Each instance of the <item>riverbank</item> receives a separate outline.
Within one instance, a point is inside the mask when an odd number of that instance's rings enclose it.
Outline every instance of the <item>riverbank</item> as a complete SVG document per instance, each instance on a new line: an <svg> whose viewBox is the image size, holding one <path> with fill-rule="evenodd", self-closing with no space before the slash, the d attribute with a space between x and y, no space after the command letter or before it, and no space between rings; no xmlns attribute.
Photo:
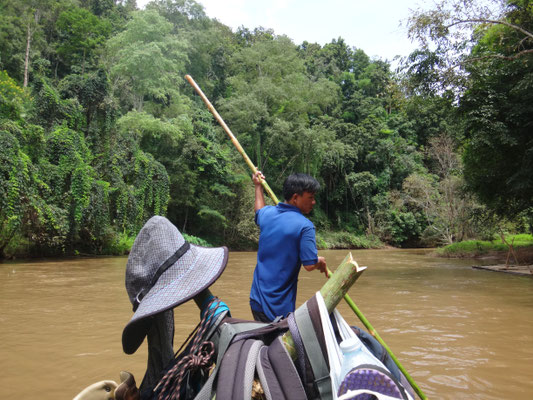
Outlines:
<svg viewBox="0 0 533 400"><path fill-rule="evenodd" d="M349 249L379 249L387 247L384 243L379 240L376 236L360 235L343 231L320 231L322 232L317 232L316 237L317 249L322 250Z"/></svg>
<svg viewBox="0 0 533 400"><path fill-rule="evenodd" d="M480 260L480 265L474 268L485 269L498 272L504 272L525 275L531 275L533 260L533 235L523 234L519 235L510 235L505 238L505 244L499 237L491 241L484 241L474 240L455 243L436 250L438 256L452 258L470 258Z"/></svg>

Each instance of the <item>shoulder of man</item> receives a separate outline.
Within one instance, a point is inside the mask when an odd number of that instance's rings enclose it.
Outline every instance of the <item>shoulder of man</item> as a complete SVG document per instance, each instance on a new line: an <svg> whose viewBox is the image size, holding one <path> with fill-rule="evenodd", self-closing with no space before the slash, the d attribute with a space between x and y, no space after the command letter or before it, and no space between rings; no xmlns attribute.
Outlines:
<svg viewBox="0 0 533 400"><path fill-rule="evenodd" d="M268 212L272 210L275 206L270 205L266 205L256 211L256 214L261 213Z"/></svg>
<svg viewBox="0 0 533 400"><path fill-rule="evenodd" d="M269 205L265 205L265 206L255 211L255 213L254 220L257 225L259 225L259 220L262 219L263 215L267 214L270 212L271 212L274 207L274 206Z"/></svg>

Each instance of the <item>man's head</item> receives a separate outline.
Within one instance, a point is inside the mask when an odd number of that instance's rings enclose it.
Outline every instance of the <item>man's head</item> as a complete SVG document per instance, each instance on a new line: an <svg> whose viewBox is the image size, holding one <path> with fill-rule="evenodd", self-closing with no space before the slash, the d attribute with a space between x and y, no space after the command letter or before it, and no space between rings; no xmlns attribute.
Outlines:
<svg viewBox="0 0 533 400"><path fill-rule="evenodd" d="M320 185L318 181L309 175L301 173L298 173L288 176L283 185L283 194L286 202L299 208L303 214L307 214L311 212L315 203L315 193L320 189Z"/></svg>

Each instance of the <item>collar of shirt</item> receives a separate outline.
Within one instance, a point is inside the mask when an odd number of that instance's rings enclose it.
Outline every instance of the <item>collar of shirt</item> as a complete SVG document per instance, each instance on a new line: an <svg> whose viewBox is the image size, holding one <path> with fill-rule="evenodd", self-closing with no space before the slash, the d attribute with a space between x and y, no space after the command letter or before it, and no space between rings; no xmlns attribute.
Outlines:
<svg viewBox="0 0 533 400"><path fill-rule="evenodd" d="M298 213L302 214L301 210L297 207L293 205L287 203L281 202L280 201L277 205L277 206L281 212L292 211L298 212Z"/></svg>

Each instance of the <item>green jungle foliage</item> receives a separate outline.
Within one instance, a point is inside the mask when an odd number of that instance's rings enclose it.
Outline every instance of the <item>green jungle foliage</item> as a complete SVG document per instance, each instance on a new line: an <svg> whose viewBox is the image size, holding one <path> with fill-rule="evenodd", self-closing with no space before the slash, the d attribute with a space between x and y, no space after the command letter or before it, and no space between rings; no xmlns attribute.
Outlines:
<svg viewBox="0 0 533 400"><path fill-rule="evenodd" d="M0 257L73 254L126 254L145 221L153 215L165 215L185 234L200 245L226 245L234 249L250 249L257 245L258 232L253 221L253 185L242 159L183 76L190 73L225 120L276 193L280 194L284 178L295 171L313 174L322 185L311 220L316 224L320 248L399 246L435 246L495 233L502 218L524 231L532 226L533 171L532 110L533 42L507 25L482 25L471 39L471 62L466 65L467 83L459 91L435 85L440 56L422 47L406 61L406 72L392 71L389 62L372 58L339 38L323 46L307 42L299 44L266 28L233 30L208 16L195 0L154 0L143 10L138 10L134 1L80 0L0 0ZM509 2L501 18L531 33L533 22L531 1ZM517 47L526 52L515 58Z"/></svg>

